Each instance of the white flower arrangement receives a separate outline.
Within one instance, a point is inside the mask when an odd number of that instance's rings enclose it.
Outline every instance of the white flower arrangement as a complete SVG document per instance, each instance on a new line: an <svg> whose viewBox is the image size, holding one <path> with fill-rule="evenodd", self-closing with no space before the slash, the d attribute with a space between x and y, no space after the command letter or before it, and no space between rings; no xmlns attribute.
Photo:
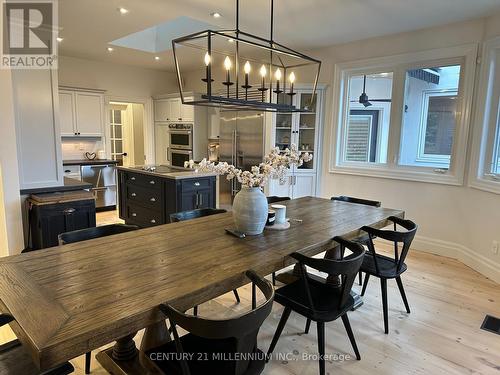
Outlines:
<svg viewBox="0 0 500 375"><path fill-rule="evenodd" d="M273 148L269 154L264 158L264 162L256 166L252 166L251 171L244 171L233 166L225 162L211 162L205 159L198 164L191 160L185 163L185 167L194 169L198 172L205 172L214 173L218 175L227 175L228 180L235 178L245 187L251 188L254 187L264 187L269 179L279 179L281 184L285 182L286 173L291 165L301 166L304 162L308 162L312 160L312 155L307 152L300 153L296 145L292 144L290 149L286 148L283 152L278 148Z"/></svg>

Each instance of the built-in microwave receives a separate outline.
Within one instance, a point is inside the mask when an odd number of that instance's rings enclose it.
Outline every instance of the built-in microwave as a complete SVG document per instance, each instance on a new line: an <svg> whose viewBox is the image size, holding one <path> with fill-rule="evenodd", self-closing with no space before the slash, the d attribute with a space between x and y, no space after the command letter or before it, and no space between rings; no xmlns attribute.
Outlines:
<svg viewBox="0 0 500 375"><path fill-rule="evenodd" d="M185 162L190 160L193 159L193 152L190 150L177 149L169 147L168 146L167 153L167 159L169 162L171 167L174 168L185 168Z"/></svg>
<svg viewBox="0 0 500 375"><path fill-rule="evenodd" d="M170 124L168 133L169 137L169 144L171 148L176 149L193 150L193 139L192 124Z"/></svg>

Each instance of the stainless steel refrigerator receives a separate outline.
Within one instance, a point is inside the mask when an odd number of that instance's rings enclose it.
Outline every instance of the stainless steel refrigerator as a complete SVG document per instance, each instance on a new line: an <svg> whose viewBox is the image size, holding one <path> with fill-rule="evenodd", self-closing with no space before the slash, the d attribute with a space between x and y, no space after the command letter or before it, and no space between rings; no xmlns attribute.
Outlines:
<svg viewBox="0 0 500 375"><path fill-rule="evenodd" d="M250 170L252 166L260 164L263 160L264 154L264 141L265 131L264 120L265 118L263 112L249 111L221 111L220 116L220 135L219 158L220 162L227 162L243 170ZM234 197L241 187L241 184L234 179L229 181L222 175L219 180L219 207L226 209L231 208Z"/></svg>

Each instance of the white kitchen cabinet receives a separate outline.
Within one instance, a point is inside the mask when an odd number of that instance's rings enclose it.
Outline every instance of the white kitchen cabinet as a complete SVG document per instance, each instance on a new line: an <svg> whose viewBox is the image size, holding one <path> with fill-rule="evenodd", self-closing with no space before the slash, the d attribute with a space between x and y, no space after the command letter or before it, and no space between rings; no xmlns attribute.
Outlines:
<svg viewBox="0 0 500 375"><path fill-rule="evenodd" d="M61 136L74 136L76 132L75 127L76 120L75 117L75 109L74 96L73 92L69 91L65 91L59 90L59 105Z"/></svg>
<svg viewBox="0 0 500 375"><path fill-rule="evenodd" d="M310 162L305 163L300 167L291 167L290 174L285 186L273 181L269 187L269 195L288 196L292 198L297 198L305 196L316 196L317 193L316 188L318 183L320 167L319 166L321 151L322 117L323 101L323 89L318 89L313 97L311 88L298 88L293 99L293 105L308 112L282 113L277 113L273 115L273 119L272 144L282 150L291 147L291 144L295 144L301 153L308 152L314 157ZM289 103L290 96L281 94L278 98L278 102Z"/></svg>
<svg viewBox="0 0 500 375"><path fill-rule="evenodd" d="M180 98L176 97L177 98L156 99L154 102L154 112L155 122L194 122L194 106L190 105L183 105ZM192 99L191 97L186 99Z"/></svg>
<svg viewBox="0 0 500 375"><path fill-rule="evenodd" d="M59 113L59 117L61 125L61 136L66 137L102 137L104 132L104 98L102 92L96 92L61 89L59 91L59 102L60 108Z"/></svg>
<svg viewBox="0 0 500 375"><path fill-rule="evenodd" d="M76 102L76 130L79 136L90 137L101 137L103 134L103 122L104 105L103 96L99 94L84 92L75 92Z"/></svg>

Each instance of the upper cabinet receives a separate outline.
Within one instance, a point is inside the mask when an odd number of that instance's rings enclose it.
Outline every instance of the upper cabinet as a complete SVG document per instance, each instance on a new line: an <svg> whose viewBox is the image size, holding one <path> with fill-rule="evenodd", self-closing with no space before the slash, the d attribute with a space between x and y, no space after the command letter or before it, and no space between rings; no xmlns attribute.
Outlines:
<svg viewBox="0 0 500 375"><path fill-rule="evenodd" d="M193 106L189 105L183 105L180 98L171 98L167 99L159 99L155 100L154 108L155 122L194 122L194 110Z"/></svg>
<svg viewBox="0 0 500 375"><path fill-rule="evenodd" d="M104 132L104 96L102 92L86 91L59 89L59 97L61 132L61 136L66 137L102 137Z"/></svg>

